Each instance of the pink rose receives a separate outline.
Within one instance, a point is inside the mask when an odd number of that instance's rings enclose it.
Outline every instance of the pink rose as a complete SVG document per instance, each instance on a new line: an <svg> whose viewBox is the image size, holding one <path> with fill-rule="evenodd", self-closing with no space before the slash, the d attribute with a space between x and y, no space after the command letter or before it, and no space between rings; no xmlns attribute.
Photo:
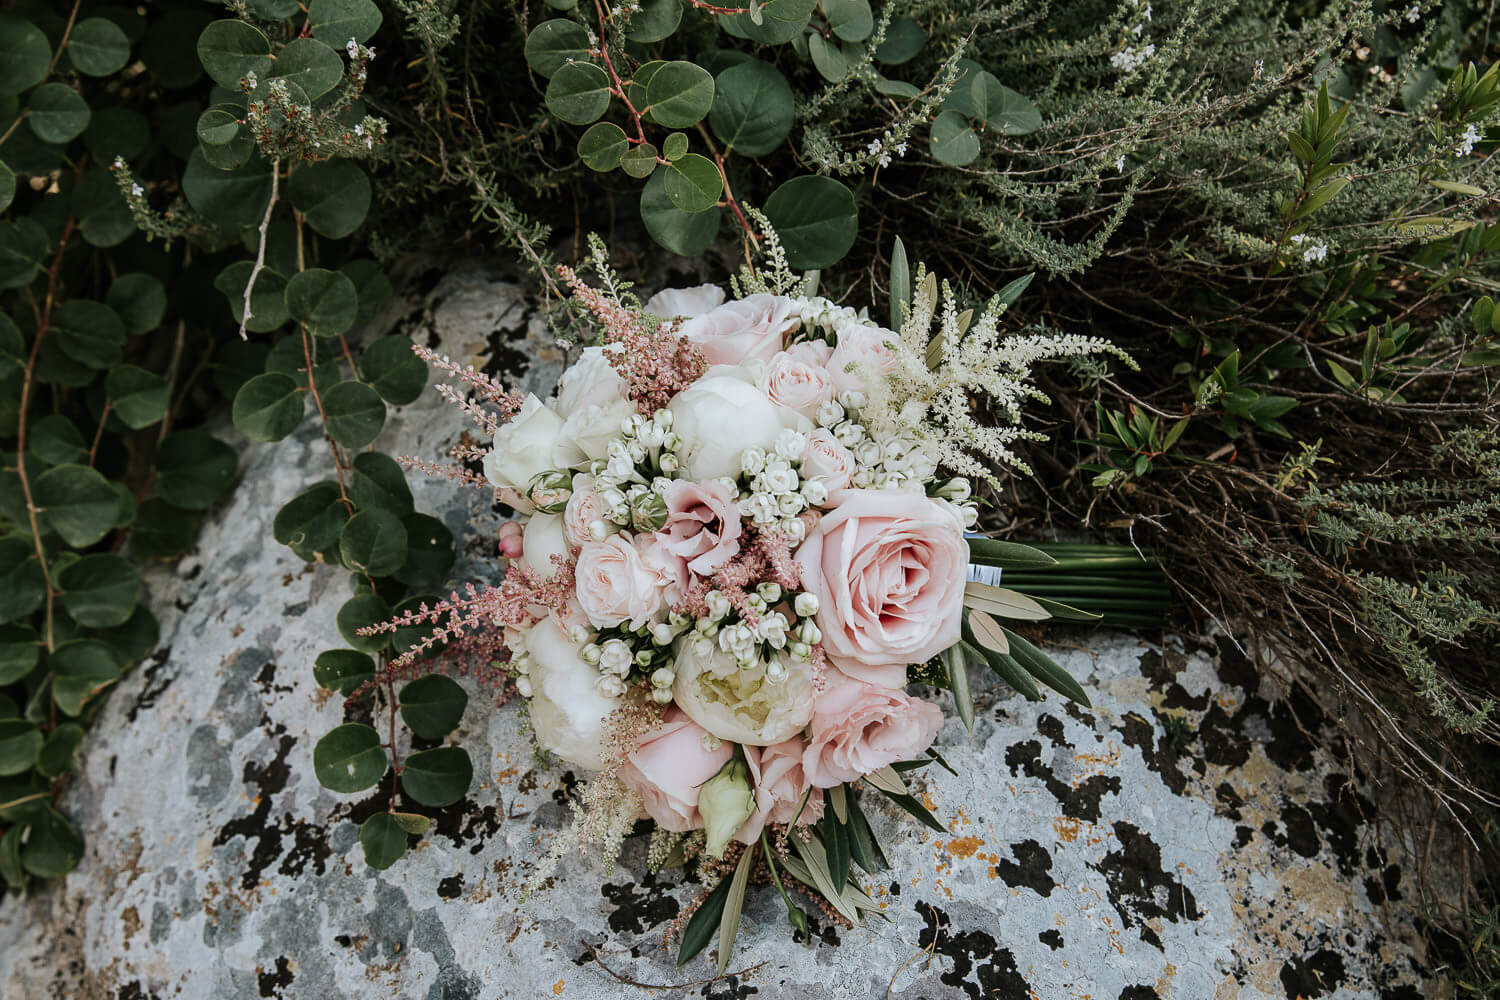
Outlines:
<svg viewBox="0 0 1500 1000"><path fill-rule="evenodd" d="M830 493L847 488L859 465L852 452L835 438L829 430L820 428L808 435L806 448L801 463L802 478L819 478Z"/></svg>
<svg viewBox="0 0 1500 1000"><path fill-rule="evenodd" d="M833 350L832 345L822 339L801 341L785 349L785 353L798 362L812 366L823 368L827 367Z"/></svg>
<svg viewBox="0 0 1500 1000"><path fill-rule="evenodd" d="M796 817L798 826L814 824L822 818L824 811L824 796L821 788L812 788L809 795L809 784L802 764L807 745L801 737L794 738L763 748L747 746L743 749L750 772L756 799L756 810L736 834L736 839L748 844L754 842L767 823L788 824ZM802 802L803 794L808 794L807 803Z"/></svg>
<svg viewBox="0 0 1500 1000"><path fill-rule="evenodd" d="M890 375L897 369L898 361L896 353L888 344L899 340L896 334L884 328L860 326L848 326L839 332L837 345L833 351L828 364L837 391L867 391L868 384L875 379Z"/></svg>
<svg viewBox="0 0 1500 1000"><path fill-rule="evenodd" d="M807 747L801 762L807 781L815 788L829 788L855 780L895 762L913 759L931 745L944 721L942 712L936 705L908 695L903 691L879 686L830 673L827 688L817 697Z"/></svg>
<svg viewBox="0 0 1500 1000"><path fill-rule="evenodd" d="M663 493L667 511L666 520L656 536L660 546L681 561L687 569L700 576L709 576L740 552L741 522L735 492L721 482L713 480L698 482L675 479Z"/></svg>
<svg viewBox="0 0 1500 1000"><path fill-rule="evenodd" d="M759 379L759 386L774 403L810 416L815 413L819 405L833 397L834 388L831 374L823 366L800 360L788 350L775 355Z"/></svg>
<svg viewBox="0 0 1500 1000"><path fill-rule="evenodd" d="M594 628L614 627L628 620L632 629L665 616L666 601L663 591L668 582L659 569L650 565L627 534L618 533L601 542L589 542L580 547L576 568L576 597Z"/></svg>
<svg viewBox="0 0 1500 1000"><path fill-rule="evenodd" d="M681 336L698 345L709 365L739 365L752 357L767 363L781 350L785 335L798 327L800 319L792 314L792 301L785 297L758 293L740 300L732 301L682 323L679 329Z"/></svg>
<svg viewBox="0 0 1500 1000"><path fill-rule="evenodd" d="M595 479L591 474L583 473L574 476L572 482L573 491L563 511L564 528L567 539L574 547L580 547L592 540L588 529L595 520L605 520L607 512L595 489Z"/></svg>
<svg viewBox="0 0 1500 1000"><path fill-rule="evenodd" d="M733 755L733 743L719 742L715 750L704 749L704 737L709 734L673 705L666 711L661 725L643 735L635 751L628 754L618 773L622 782L641 796L646 813L662 828L672 832L685 832L703 828L704 824L698 809L699 787L720 771Z"/></svg>
<svg viewBox="0 0 1500 1000"><path fill-rule="evenodd" d="M815 621L822 634L821 646L833 664L848 675L892 687L903 687L906 666L935 656L959 640L968 556L961 525L949 508L914 490L850 490L831 495L832 506L796 552L804 588L817 595L820 605Z"/></svg>

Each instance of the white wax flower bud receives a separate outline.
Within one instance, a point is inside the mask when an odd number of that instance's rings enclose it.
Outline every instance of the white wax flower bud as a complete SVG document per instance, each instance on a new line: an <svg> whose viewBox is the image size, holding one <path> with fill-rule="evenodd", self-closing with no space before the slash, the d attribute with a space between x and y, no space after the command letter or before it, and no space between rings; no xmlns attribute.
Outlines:
<svg viewBox="0 0 1500 1000"><path fill-rule="evenodd" d="M626 496L621 490L611 487L598 492L598 496L601 506L608 510L626 505Z"/></svg>
<svg viewBox="0 0 1500 1000"><path fill-rule="evenodd" d="M615 698L623 696L626 690L625 682L618 676L610 674L600 675L596 686L600 693L607 697Z"/></svg>
<svg viewBox="0 0 1500 1000"><path fill-rule="evenodd" d="M719 629L717 622L711 618L705 618L697 621L694 627L699 634L710 638L713 638L717 636Z"/></svg>
<svg viewBox="0 0 1500 1000"><path fill-rule="evenodd" d="M732 758L719 772L699 788L698 809L704 820L706 839L705 848L712 857L721 858L728 842L755 810L756 796L750 784L748 766L739 758Z"/></svg>
<svg viewBox="0 0 1500 1000"><path fill-rule="evenodd" d="M665 472L670 473L676 473L680 468L680 460L672 452L666 452L660 456L659 461L660 468Z"/></svg>
<svg viewBox="0 0 1500 1000"><path fill-rule="evenodd" d="M528 655L524 656L513 656L511 662L512 669L517 673L522 675L529 674L532 664L532 658Z"/></svg>
<svg viewBox="0 0 1500 1000"><path fill-rule="evenodd" d="M766 678L768 682L775 684L779 684L785 681L788 675L788 669L780 659L776 657L772 657L768 659L766 667Z"/></svg>
<svg viewBox="0 0 1500 1000"><path fill-rule="evenodd" d="M742 473L752 476L756 475L764 468L767 457L766 452L757 446L744 449L740 456L740 465Z"/></svg>
<svg viewBox="0 0 1500 1000"><path fill-rule="evenodd" d="M852 447L865 438L865 432L862 426L852 421L846 420L836 426L833 430L834 438L846 447Z"/></svg>
<svg viewBox="0 0 1500 1000"><path fill-rule="evenodd" d="M720 621L729 614L731 606L727 596L721 591L715 590L709 592L705 597L705 601L710 617L714 621Z"/></svg>
<svg viewBox="0 0 1500 1000"><path fill-rule="evenodd" d="M783 648L786 644L789 623L785 616L779 612L774 612L763 617L756 630L761 639L777 649Z"/></svg>
<svg viewBox="0 0 1500 1000"><path fill-rule="evenodd" d="M655 411L652 418L653 422L665 430L669 430L672 426L674 417L670 409L663 408Z"/></svg>
<svg viewBox="0 0 1500 1000"><path fill-rule="evenodd" d="M528 698L532 697L532 686L529 678L522 676L516 678L514 682L517 690L523 697Z"/></svg>
<svg viewBox="0 0 1500 1000"><path fill-rule="evenodd" d="M663 705L667 704L673 700L673 691L669 688L654 688L652 692L652 697L655 702Z"/></svg>
<svg viewBox="0 0 1500 1000"><path fill-rule="evenodd" d="M626 441L618 439L610 441L607 445L606 454L607 459L614 459L628 454L628 445ZM627 421L626 428L626 432L629 433L629 426Z"/></svg>
<svg viewBox="0 0 1500 1000"><path fill-rule="evenodd" d="M602 652L600 647L596 644L591 643L582 647L580 651L580 658L586 663L592 666L597 666L600 662Z"/></svg>
<svg viewBox="0 0 1500 1000"><path fill-rule="evenodd" d="M875 482L875 474L867 469L861 469L852 477L852 482L855 487L862 489L871 488Z"/></svg>
<svg viewBox="0 0 1500 1000"><path fill-rule="evenodd" d="M661 688L670 688L675 681L675 672L671 669L667 667L661 667L654 671L651 676L651 682L654 687Z"/></svg>
<svg viewBox="0 0 1500 1000"><path fill-rule="evenodd" d="M636 652L634 659L635 666L648 667L655 658L654 651L643 649Z"/></svg>
<svg viewBox="0 0 1500 1000"><path fill-rule="evenodd" d="M842 393L838 396L838 401L843 405L846 410L859 410L867 404L868 399L864 392L857 390L849 390Z"/></svg>
<svg viewBox="0 0 1500 1000"><path fill-rule="evenodd" d="M781 599L782 589L778 584L769 581L760 583L756 589L758 596L768 605L773 604Z"/></svg>
<svg viewBox="0 0 1500 1000"><path fill-rule="evenodd" d="M637 436L637 443L645 449L654 449L659 448L666 433L662 428L653 422L648 422Z"/></svg>
<svg viewBox="0 0 1500 1000"><path fill-rule="evenodd" d="M607 539L611 533L609 525L603 520L597 519L589 523L588 533L591 540L597 542L601 542Z"/></svg>
<svg viewBox="0 0 1500 1000"><path fill-rule="evenodd" d="M794 518L806 507L806 503L800 493L783 493L777 499L777 513L783 518Z"/></svg>
<svg viewBox="0 0 1500 1000"><path fill-rule="evenodd" d="M669 623L655 623L650 628L653 642L658 646L667 646L671 644L675 637L676 630Z"/></svg>
<svg viewBox="0 0 1500 1000"><path fill-rule="evenodd" d="M807 436L792 428L787 428L778 435L775 442L775 449L778 456L789 462L800 460L806 449Z"/></svg>
<svg viewBox="0 0 1500 1000"><path fill-rule="evenodd" d="M804 642L797 641L789 644L788 651L792 658L799 662L805 662L809 660L811 655L811 646Z"/></svg>
<svg viewBox="0 0 1500 1000"><path fill-rule="evenodd" d="M833 400L828 400L820 405L816 412L816 421L821 428L832 428L845 419L845 410L839 403Z"/></svg>
<svg viewBox="0 0 1500 1000"><path fill-rule="evenodd" d="M637 459L627 452L610 458L607 465L606 474L616 481L622 482L627 481L633 476Z"/></svg>
<svg viewBox="0 0 1500 1000"><path fill-rule="evenodd" d="M582 644L588 641L590 634L588 629L581 625L574 625L569 628L568 633L570 640L576 644Z"/></svg>
<svg viewBox="0 0 1500 1000"><path fill-rule="evenodd" d="M971 495L971 485L965 477L954 477L942 485L937 492L938 496L956 502L966 501Z"/></svg>
<svg viewBox="0 0 1500 1000"><path fill-rule="evenodd" d="M670 431L663 436L661 447L664 451L675 452L680 448L682 441L681 437L674 431Z"/></svg>
<svg viewBox="0 0 1500 1000"><path fill-rule="evenodd" d="M641 441L636 441L629 446L628 453L632 466L638 464L644 460L647 454L647 448Z"/></svg>
<svg viewBox="0 0 1500 1000"><path fill-rule="evenodd" d="M811 645L815 645L821 641L821 632L815 623L809 619L805 619L798 628L798 634L801 640Z"/></svg>
<svg viewBox="0 0 1500 1000"><path fill-rule="evenodd" d="M623 640L613 639L602 645L598 664L602 672L624 676L628 674L631 668L633 656L630 648Z"/></svg>
<svg viewBox="0 0 1500 1000"><path fill-rule="evenodd" d="M876 440L867 438L857 444L851 449L859 465L870 467L878 465L882 460L884 455L882 446Z"/></svg>
<svg viewBox="0 0 1500 1000"><path fill-rule="evenodd" d="M768 467L762 475L767 491L773 493L783 493L795 490L800 486L797 473L789 467L773 469Z"/></svg>
<svg viewBox="0 0 1500 1000"><path fill-rule="evenodd" d="M801 592L796 597L793 603L795 613L802 618L811 618L818 613L820 606L819 598L813 592Z"/></svg>
<svg viewBox="0 0 1500 1000"><path fill-rule="evenodd" d="M794 545L800 543L806 536L806 526L800 518L791 518L780 522L779 531L788 542Z"/></svg>
<svg viewBox="0 0 1500 1000"><path fill-rule="evenodd" d="M828 489L821 478L807 479L802 482L800 491L803 499L808 506L815 507L826 503L828 496Z"/></svg>
<svg viewBox="0 0 1500 1000"><path fill-rule="evenodd" d="M977 524L979 517L979 511L977 505L971 504L964 504L959 507L963 517L963 523L965 528L971 528Z"/></svg>

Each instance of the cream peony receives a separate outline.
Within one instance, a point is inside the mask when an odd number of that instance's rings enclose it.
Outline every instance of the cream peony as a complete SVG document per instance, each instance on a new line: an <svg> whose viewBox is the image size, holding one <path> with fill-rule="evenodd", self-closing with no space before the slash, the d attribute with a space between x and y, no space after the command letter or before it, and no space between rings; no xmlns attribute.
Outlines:
<svg viewBox="0 0 1500 1000"><path fill-rule="evenodd" d="M644 305L645 312L665 320L678 319L691 319L709 312L723 304L726 296L722 288L712 284L705 284L683 289L664 289L647 300Z"/></svg>
<svg viewBox="0 0 1500 1000"><path fill-rule="evenodd" d="M732 301L686 321L679 328L680 336L699 346L709 365L739 365L752 358L768 363L782 348L786 335L799 327L800 319L793 314L793 302L787 297L758 293L739 300Z"/></svg>
<svg viewBox="0 0 1500 1000"><path fill-rule="evenodd" d="M579 649L550 617L538 623L525 634L525 645L532 658L530 677L533 693L529 704L532 724L539 744L545 749L571 764L590 770L602 770L606 719L621 703L621 698L604 696L596 687L598 671L580 658Z"/></svg>
<svg viewBox="0 0 1500 1000"><path fill-rule="evenodd" d="M543 579L549 578L557 571L551 557L556 554L566 560L570 554L568 540L565 535L562 515L553 515L536 513L525 522L523 540L523 558L529 568Z"/></svg>
<svg viewBox="0 0 1500 1000"><path fill-rule="evenodd" d="M564 421L559 437L553 448L552 461L555 468L575 468L605 457L609 442L619 436L621 423L637 411L635 405L627 399L628 384L609 361L605 347L585 348L578 361L566 370L561 379L557 396L550 406Z"/></svg>
<svg viewBox="0 0 1500 1000"><path fill-rule="evenodd" d="M763 662L740 667L733 656L711 644L707 652L700 652L698 643L690 636L677 640L673 694L676 702L694 721L721 739L754 746L763 746L781 742L802 731L811 717L813 705L813 687L809 668L804 664L789 663L787 677L778 684L767 680Z"/></svg>
<svg viewBox="0 0 1500 1000"><path fill-rule="evenodd" d="M668 406L674 417L673 430L683 440L681 478L699 480L738 476L740 472L740 455L746 448L757 447L769 452L774 450L776 438L785 427L805 427L809 422L795 412L776 405L738 367L714 366L701 378L675 397Z"/></svg>
<svg viewBox="0 0 1500 1000"><path fill-rule="evenodd" d="M498 430L495 436L492 449L483 459L484 473L489 482L498 487L513 490L523 498L527 495L532 478L555 467L552 456L554 447L562 435L564 422L533 394L528 394L520 410ZM535 507L522 498L520 502L510 501L523 513L531 513Z"/></svg>

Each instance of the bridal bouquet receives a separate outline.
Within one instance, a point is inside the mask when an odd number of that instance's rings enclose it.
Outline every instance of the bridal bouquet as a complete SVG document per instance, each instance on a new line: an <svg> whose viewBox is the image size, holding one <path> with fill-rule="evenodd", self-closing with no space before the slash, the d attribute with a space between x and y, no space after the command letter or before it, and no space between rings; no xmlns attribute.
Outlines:
<svg viewBox="0 0 1500 1000"><path fill-rule="evenodd" d="M578 845L599 846L611 860L640 820L653 822L651 864L694 863L713 888L683 928L678 960L686 961L718 936L719 968L725 967L752 874L780 889L793 927L807 927L792 892L813 897L824 912L855 923L874 906L852 872L885 866L854 790L866 784L938 830L944 829L905 785L903 771L941 757L930 749L946 718L939 702L912 689L947 688L963 721L972 727L967 665L985 662L1020 691L1037 698L1039 682L1085 702L1081 688L1034 646L996 619L1096 618L1056 599L995 586L996 566L1026 573L1091 564L1089 552L1057 559L1036 548L969 537L980 512L974 488L996 462L1018 463L1008 445L1035 434L1017 426L1021 402L1041 396L1027 378L1037 360L1116 350L1103 340L1081 336L1001 335L997 323L1025 281L1006 289L975 318L920 268L912 279L898 253L892 329L814 294L814 283L781 268L772 236L771 269L739 276L731 294L714 285L661 292L641 303L612 274L596 245L597 288L559 267L598 342L583 348L550 401L509 392L476 372L430 356L478 395L444 387L494 438L481 453L485 479L521 517L503 528L498 545L510 562L504 579L390 625L439 624L430 644L479 629L497 638L542 750L591 774L572 827L553 844L553 862Z"/></svg>

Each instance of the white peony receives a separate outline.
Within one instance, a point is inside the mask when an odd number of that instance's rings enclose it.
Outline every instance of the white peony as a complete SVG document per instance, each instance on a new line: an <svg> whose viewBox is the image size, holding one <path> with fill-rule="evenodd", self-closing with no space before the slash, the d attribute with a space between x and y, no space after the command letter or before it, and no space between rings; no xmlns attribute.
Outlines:
<svg viewBox="0 0 1500 1000"><path fill-rule="evenodd" d="M556 568L550 557L557 555L566 559L570 553L569 544L566 535L563 515L536 513L525 522L523 538L523 559L528 567L542 579L548 579L555 573Z"/></svg>
<svg viewBox="0 0 1500 1000"><path fill-rule="evenodd" d="M597 689L598 671L580 658L579 649L561 628L549 618L540 622L526 634L526 648L534 659L529 674L533 690L530 705L531 720L539 745L564 760L583 768L596 771L603 768L605 720L620 704L620 698L606 696Z"/></svg>
<svg viewBox="0 0 1500 1000"><path fill-rule="evenodd" d="M668 406L673 416L673 430L684 443L677 453L682 462L681 477L698 480L738 476L741 471L741 454L750 447L774 452L776 440L784 428L807 426L807 420L795 411L775 405L747 376L743 369L728 365L713 367L701 378L675 397Z"/></svg>
<svg viewBox="0 0 1500 1000"><path fill-rule="evenodd" d="M495 436L492 449L483 459L484 476L495 486L516 491L523 499L514 506L523 513L531 513L535 508L526 498L532 480L536 475L554 468L552 457L553 448L562 433L563 420L549 409L533 394L528 394L519 412L501 427Z"/></svg>
<svg viewBox="0 0 1500 1000"><path fill-rule="evenodd" d="M607 348L595 346L584 349L581 357L562 374L557 396L549 405L564 421L560 436L553 448L552 461L557 468L582 468L592 461L606 457L609 442L619 437L621 423L637 412L636 406L627 399L628 383L615 369L606 355Z"/></svg>
<svg viewBox="0 0 1500 1000"><path fill-rule="evenodd" d="M766 663L757 660L742 666L731 653L683 638L675 646L673 695L676 703L693 721L720 739L759 747L780 742L800 733L811 719L815 697L810 671L806 665L794 664L780 683L771 683L766 676Z"/></svg>
<svg viewBox="0 0 1500 1000"><path fill-rule="evenodd" d="M704 284L684 289L665 289L650 298L644 305L645 312L666 320L677 318L690 319L704 314L720 306L725 300L725 292L714 284Z"/></svg>

